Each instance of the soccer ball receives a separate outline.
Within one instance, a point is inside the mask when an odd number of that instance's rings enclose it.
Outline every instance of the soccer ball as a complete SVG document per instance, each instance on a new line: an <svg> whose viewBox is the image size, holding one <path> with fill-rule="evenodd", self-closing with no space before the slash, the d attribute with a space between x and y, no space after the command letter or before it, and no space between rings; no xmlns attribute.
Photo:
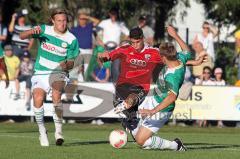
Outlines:
<svg viewBox="0 0 240 159"><path fill-rule="evenodd" d="M126 145L127 141L127 133L125 131L121 130L114 130L110 133L109 140L110 144L115 148L119 148L117 149L124 147Z"/></svg>

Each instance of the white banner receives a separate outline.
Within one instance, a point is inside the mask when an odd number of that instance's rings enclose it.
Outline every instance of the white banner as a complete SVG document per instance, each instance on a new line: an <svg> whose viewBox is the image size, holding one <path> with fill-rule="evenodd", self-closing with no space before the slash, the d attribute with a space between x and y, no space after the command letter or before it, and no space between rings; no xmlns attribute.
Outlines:
<svg viewBox="0 0 240 159"><path fill-rule="evenodd" d="M233 120L240 121L240 87L226 87L204 86L194 86L192 90L192 94L187 101L177 100L175 109L173 114L173 118L180 119L194 120L196 119L219 120ZM96 117L117 118L120 116L113 113L113 106L114 85L111 83L79 83L78 87L77 92L73 97L73 101L68 102L64 100L66 97L64 93L62 97L64 105L64 117ZM10 82L9 88L5 89L5 83L2 81L0 81L0 115L28 116L34 116L32 109L28 112L25 106L25 83L21 83L20 95L20 99L14 101L14 97L16 93L15 88L15 82ZM44 104L45 116L52 116L52 104L51 95L48 95Z"/></svg>
<svg viewBox="0 0 240 159"><path fill-rule="evenodd" d="M220 120L233 120L240 121L240 87L230 87L222 86L224 87L218 86L193 86L192 92L191 95L187 101L185 101L177 100L176 105L174 112L174 116L172 117L179 119L197 119Z"/></svg>

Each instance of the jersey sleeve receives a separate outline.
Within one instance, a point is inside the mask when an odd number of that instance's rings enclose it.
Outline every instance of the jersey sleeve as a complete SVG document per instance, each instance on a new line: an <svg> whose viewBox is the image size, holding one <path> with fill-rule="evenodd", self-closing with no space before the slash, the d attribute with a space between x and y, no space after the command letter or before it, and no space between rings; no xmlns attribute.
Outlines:
<svg viewBox="0 0 240 159"><path fill-rule="evenodd" d="M172 74L170 74L166 77L165 81L166 79L166 83L168 86L168 90L169 88L168 92L172 92L173 93L177 96L179 94L180 84L180 80Z"/></svg>
<svg viewBox="0 0 240 159"><path fill-rule="evenodd" d="M120 27L121 31L124 35L129 36L129 30L125 25L124 23L120 23Z"/></svg>
<svg viewBox="0 0 240 159"><path fill-rule="evenodd" d="M0 58L4 57L3 56L3 50L1 44L0 46Z"/></svg>
<svg viewBox="0 0 240 159"><path fill-rule="evenodd" d="M121 52L121 48L119 48L121 47L117 48L109 53L109 55L111 59L111 61L113 61L117 59L122 58L123 53Z"/></svg>
<svg viewBox="0 0 240 159"><path fill-rule="evenodd" d="M191 52L187 51L182 51L177 53L177 57L185 66L187 62L187 61L192 59L192 55Z"/></svg>
<svg viewBox="0 0 240 159"><path fill-rule="evenodd" d="M163 64L163 62L159 52L157 52L154 59L154 62L158 64Z"/></svg>
<svg viewBox="0 0 240 159"><path fill-rule="evenodd" d="M36 38L42 37L45 31L45 25L40 25L41 31L41 33L39 34L35 34L31 37ZM34 27L36 27L35 25Z"/></svg>
<svg viewBox="0 0 240 159"><path fill-rule="evenodd" d="M98 27L102 28L103 30L105 27L105 20L101 21L98 25Z"/></svg>
<svg viewBox="0 0 240 159"><path fill-rule="evenodd" d="M77 39L74 39L71 44L70 47L67 52L67 60L73 60L79 55L80 51L79 52L79 47Z"/></svg>

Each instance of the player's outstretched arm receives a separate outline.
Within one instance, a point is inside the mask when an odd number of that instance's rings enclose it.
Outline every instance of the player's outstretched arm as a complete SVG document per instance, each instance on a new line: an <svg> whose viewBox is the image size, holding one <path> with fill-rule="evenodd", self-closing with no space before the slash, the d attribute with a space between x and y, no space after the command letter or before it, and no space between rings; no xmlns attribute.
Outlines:
<svg viewBox="0 0 240 159"><path fill-rule="evenodd" d="M197 59L193 60L188 60L186 64L186 65L190 65L195 66L200 65L204 62L207 62L207 57L208 57L206 53L202 52L204 53L201 53Z"/></svg>
<svg viewBox="0 0 240 159"><path fill-rule="evenodd" d="M189 47L187 45L181 38L177 33L175 29L173 28L175 27L169 26L168 25L167 30L168 34L177 41L177 42L181 48L182 50L186 51L190 51Z"/></svg>
<svg viewBox="0 0 240 159"><path fill-rule="evenodd" d="M20 34L20 39L24 40L25 39L31 38L33 35L37 35L41 33L41 29L40 26L37 26L29 30L25 31L21 33Z"/></svg>
<svg viewBox="0 0 240 159"><path fill-rule="evenodd" d="M144 117L151 116L164 109L174 102L175 102L177 98L176 94L175 94L172 92L170 92L166 98L158 105L153 109L149 110L150 109L140 109L139 112L141 115L142 116Z"/></svg>

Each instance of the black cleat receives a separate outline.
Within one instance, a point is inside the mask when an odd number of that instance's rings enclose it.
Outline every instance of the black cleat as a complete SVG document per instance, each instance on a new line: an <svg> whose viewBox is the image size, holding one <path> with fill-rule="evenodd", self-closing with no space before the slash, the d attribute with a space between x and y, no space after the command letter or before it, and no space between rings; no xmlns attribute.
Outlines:
<svg viewBox="0 0 240 159"><path fill-rule="evenodd" d="M64 144L64 139L60 138L56 140L56 146L62 146L63 142Z"/></svg>
<svg viewBox="0 0 240 159"><path fill-rule="evenodd" d="M178 138L174 139L174 140L178 145L176 152L177 151L187 151L186 147L183 145L182 141Z"/></svg>

